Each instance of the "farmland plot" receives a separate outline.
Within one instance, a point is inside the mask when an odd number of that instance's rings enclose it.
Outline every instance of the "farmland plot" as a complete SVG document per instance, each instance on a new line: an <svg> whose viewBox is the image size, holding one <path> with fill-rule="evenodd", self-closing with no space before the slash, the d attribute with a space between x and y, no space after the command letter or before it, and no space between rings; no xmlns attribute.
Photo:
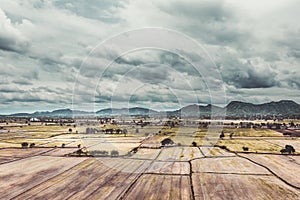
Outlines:
<svg viewBox="0 0 300 200"><path fill-rule="evenodd" d="M281 147L275 144L270 143L264 140L258 139L248 139L244 138L246 139L221 140L218 141L218 145L223 145L227 147L230 151L234 151L239 152L243 151L243 146L248 147L250 152L260 152L269 153L271 152L276 153L274 152L279 153L281 149Z"/></svg>
<svg viewBox="0 0 300 200"><path fill-rule="evenodd" d="M5 157L22 158L29 157L33 156L40 155L47 152L53 150L50 148L23 148L25 149L17 148L8 148L4 149L0 149L0 157Z"/></svg>
<svg viewBox="0 0 300 200"><path fill-rule="evenodd" d="M139 199L150 199L148 200L157 199L164 199L162 200L168 199L172 200L173 199L178 199L187 200L191 199L192 193L191 194L190 180L189 176L171 175L143 175L134 185L129 191L126 195L124 199L134 200Z"/></svg>
<svg viewBox="0 0 300 200"><path fill-rule="evenodd" d="M166 138L168 138L168 136L151 136L153 137L149 137L142 141L141 147L152 148L159 148L161 145L161 141Z"/></svg>
<svg viewBox="0 0 300 200"><path fill-rule="evenodd" d="M224 174L199 173L193 173L192 178L194 189L195 199L212 200L219 200L236 199L249 200L258 199L256 200L265 199L274 199L279 200L294 199L298 199L300 194L299 191L287 185L275 177L273 176L251 175Z"/></svg>
<svg viewBox="0 0 300 200"><path fill-rule="evenodd" d="M18 138L13 138L15 139L5 140L1 140L5 143L11 145L10 147L21 147L21 145L23 142L27 142L29 144L34 143L36 147L37 146L43 146L43 145L48 143L52 141L47 139L46 140L44 139L34 139Z"/></svg>
<svg viewBox="0 0 300 200"><path fill-rule="evenodd" d="M190 166L188 162L154 162L146 172L147 173L165 174L174 174L189 175L190 171Z"/></svg>
<svg viewBox="0 0 300 200"><path fill-rule="evenodd" d="M292 159L290 159L294 156L274 155L267 155L247 154L239 154L241 155L268 168L274 173L281 178L287 182L297 187L300 187L300 164L294 161L296 160Z"/></svg>
<svg viewBox="0 0 300 200"><path fill-rule="evenodd" d="M20 144L5 142L0 142L0 148L8 148L12 147L17 148L15 147L20 147Z"/></svg>
<svg viewBox="0 0 300 200"><path fill-rule="evenodd" d="M159 154L161 151L161 149L151 149L143 148L139 148L137 152L138 153L133 154L130 158L137 159L148 159L152 160L156 159Z"/></svg>
<svg viewBox="0 0 300 200"><path fill-rule="evenodd" d="M269 142L277 145L281 146L281 148L284 148L286 144L287 145L291 145L295 148L296 152L296 153L300 153L300 141L299 139L295 139L291 140L292 139L287 139L285 140L269 140Z"/></svg>
<svg viewBox="0 0 300 200"><path fill-rule="evenodd" d="M229 134L232 133L233 133L233 137L269 137L282 137L282 134L274 130L266 129L247 128L234 128L232 129L226 128L224 129L225 137L229 137Z"/></svg>
<svg viewBox="0 0 300 200"><path fill-rule="evenodd" d="M204 155L204 156L211 157L226 157L235 156L235 154L216 147L199 147L201 151Z"/></svg>
<svg viewBox="0 0 300 200"><path fill-rule="evenodd" d="M0 164L1 164L13 161L13 160L17 160L19 158L7 157L0 157Z"/></svg>
<svg viewBox="0 0 300 200"><path fill-rule="evenodd" d="M249 161L246 159L241 158L237 157L227 157L215 158L210 158L201 159L193 160L192 163L192 168L193 172L197 172L218 173L231 173L236 174L234 173L241 174L271 174L266 169Z"/></svg>
<svg viewBox="0 0 300 200"><path fill-rule="evenodd" d="M77 148L56 148L43 154L45 156L64 156L74 152L79 149Z"/></svg>
<svg viewBox="0 0 300 200"><path fill-rule="evenodd" d="M2 164L0 166L0 189L1 193L0 195L0 199L9 199L14 197L22 193L59 174L83 161L86 158L68 158L56 157L38 156L23 159L8 163Z"/></svg>
<svg viewBox="0 0 300 200"><path fill-rule="evenodd" d="M119 156L126 155L127 155L129 151L130 151L134 148L139 146L139 143L100 143L96 144L93 144L87 147L90 152L97 151L105 151L109 152L113 151L117 151Z"/></svg>
<svg viewBox="0 0 300 200"><path fill-rule="evenodd" d="M162 149L161 153L158 158L157 160L166 161L188 161L192 159L199 158L203 157L203 156L200 151L199 148L195 147L184 147L180 146L182 147L170 147Z"/></svg>
<svg viewBox="0 0 300 200"><path fill-rule="evenodd" d="M288 157L291 162L294 162L300 165L300 156L295 156L292 155L288 156Z"/></svg>
<svg viewBox="0 0 300 200"><path fill-rule="evenodd" d="M149 165L149 161L135 161L123 159L113 158L101 160L91 158L55 177L27 191L16 198L17 199L22 199L26 198L35 199L107 199L105 198L115 199L122 195L130 185L130 184L136 180L140 173L144 172Z"/></svg>

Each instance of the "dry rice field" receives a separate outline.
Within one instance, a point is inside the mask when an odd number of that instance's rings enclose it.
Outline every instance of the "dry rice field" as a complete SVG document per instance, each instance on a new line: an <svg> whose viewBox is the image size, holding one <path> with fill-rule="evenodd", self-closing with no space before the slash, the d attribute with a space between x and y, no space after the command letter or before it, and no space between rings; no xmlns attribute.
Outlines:
<svg viewBox="0 0 300 200"><path fill-rule="evenodd" d="M227 135L223 140L216 141L218 146L202 146L201 141L205 136L205 130L201 130L185 135L190 129L181 129L177 136L175 132L168 134L160 134L147 135L152 130L158 131L154 128L142 129L140 134L124 136L97 134L92 135L64 133L67 127L53 127L53 131L41 126L41 129L37 126L21 132L15 127L12 132L0 133L0 199L114 199L188 199L222 200L235 199L251 200L280 199L300 199L300 167L299 142L298 138L291 139L269 130L253 130L253 136L251 130L235 130L237 136L230 140ZM90 151L107 151L108 155L96 157L89 155L77 155L78 144ZM279 151L288 143L295 147L297 153L289 155L281 155ZM160 141L166 138L173 138L175 142L181 141L181 145L176 145L165 147L160 147ZM37 144L32 148L21 148L20 143L24 141ZM112 150L119 151L117 156L110 156ZM250 151L243 151L242 146L248 146ZM192 146L191 141L197 141L197 146ZM138 150L134 153L127 154L134 148ZM222 145L227 147L221 149ZM60 146L64 143L65 147Z"/></svg>

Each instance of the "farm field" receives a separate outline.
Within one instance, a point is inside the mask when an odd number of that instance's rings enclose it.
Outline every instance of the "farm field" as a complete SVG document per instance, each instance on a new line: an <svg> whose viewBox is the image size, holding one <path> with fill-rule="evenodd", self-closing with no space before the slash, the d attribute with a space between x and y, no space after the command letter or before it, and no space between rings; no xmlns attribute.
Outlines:
<svg viewBox="0 0 300 200"><path fill-rule="evenodd" d="M124 135L97 133L99 134L68 133L69 126L36 126L25 129L28 127L14 127L8 132L0 132L0 192L0 199L213 199L300 199L300 170L299 139L284 136L280 133L272 130L246 129L224 129L225 138L210 146L203 145L206 136L207 128L183 127L179 129L161 129L162 127L139 128L139 133L135 133L136 129L131 127L127 127L129 134L125 137ZM280 150L288 144L295 146L296 153L287 155L280 155ZM175 144L161 147L161 141L167 138L172 139ZM21 142L35 143L34 147L21 148ZM234 137L230 139L228 133L234 130ZM248 151L243 150L244 146L248 147ZM197 142L193 147L192 142ZM118 154L112 154L115 150Z"/></svg>

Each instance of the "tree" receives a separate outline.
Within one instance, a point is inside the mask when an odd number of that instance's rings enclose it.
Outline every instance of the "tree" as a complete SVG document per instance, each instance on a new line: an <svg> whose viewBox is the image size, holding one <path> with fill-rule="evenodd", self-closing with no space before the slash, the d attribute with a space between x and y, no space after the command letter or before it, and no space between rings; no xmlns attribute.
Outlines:
<svg viewBox="0 0 300 200"><path fill-rule="evenodd" d="M26 142L22 142L24 143L21 143L22 148L27 148L29 144Z"/></svg>
<svg viewBox="0 0 300 200"><path fill-rule="evenodd" d="M69 130L69 133L72 133L72 128L69 128L68 132Z"/></svg>
<svg viewBox="0 0 300 200"><path fill-rule="evenodd" d="M35 147L35 143L31 143L29 147L31 148Z"/></svg>
<svg viewBox="0 0 300 200"><path fill-rule="evenodd" d="M295 125L293 121L290 123L291 128L292 127L295 127Z"/></svg>
<svg viewBox="0 0 300 200"><path fill-rule="evenodd" d="M65 143L64 142L61 146L63 149L65 147Z"/></svg>
<svg viewBox="0 0 300 200"><path fill-rule="evenodd" d="M280 151L282 154L285 153L292 154L290 153L295 153L295 150L293 146L291 145L285 145L285 148Z"/></svg>
<svg viewBox="0 0 300 200"><path fill-rule="evenodd" d="M194 141L193 143L192 141L192 146L195 147L197 147L197 143Z"/></svg>
<svg viewBox="0 0 300 200"><path fill-rule="evenodd" d="M223 131L222 131L219 137L221 138L219 139L223 139L225 136Z"/></svg>
<svg viewBox="0 0 300 200"><path fill-rule="evenodd" d="M170 145L174 145L173 139L172 141L170 138L167 138L161 141L161 143L162 146Z"/></svg>

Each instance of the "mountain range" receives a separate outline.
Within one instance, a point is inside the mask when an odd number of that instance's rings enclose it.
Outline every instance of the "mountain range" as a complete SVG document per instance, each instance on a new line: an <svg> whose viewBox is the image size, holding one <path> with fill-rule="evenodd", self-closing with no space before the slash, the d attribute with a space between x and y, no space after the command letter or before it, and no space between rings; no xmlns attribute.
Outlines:
<svg viewBox="0 0 300 200"><path fill-rule="evenodd" d="M205 106L195 104L186 106L180 109L172 111L156 111L151 109L138 107L130 108L112 108L102 109L98 111L94 112L90 112L77 110L65 109L61 109L52 111L28 113L18 113L7 115L0 115L3 117L62 117L85 116L111 116L120 115L143 116L181 116L204 117L210 117L212 111L217 114L220 113L220 115L225 112L227 117L239 117L259 115L266 115L270 116L273 115L285 117L295 117L300 118L300 105L293 101L289 100L282 100L277 102L272 102L260 104L255 104L237 101L231 101L228 105L224 107L220 107L213 105L209 104Z"/></svg>

